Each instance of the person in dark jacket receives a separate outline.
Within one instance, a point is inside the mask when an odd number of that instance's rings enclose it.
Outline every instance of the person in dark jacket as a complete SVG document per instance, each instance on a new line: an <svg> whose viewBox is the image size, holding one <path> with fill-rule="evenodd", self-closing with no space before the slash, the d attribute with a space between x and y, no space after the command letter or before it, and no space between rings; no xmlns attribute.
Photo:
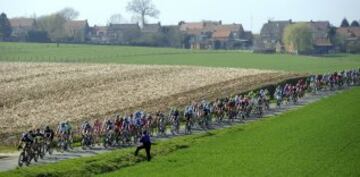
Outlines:
<svg viewBox="0 0 360 177"><path fill-rule="evenodd" d="M143 144L140 146L138 146L135 152L135 156L137 156L139 151L142 149L145 149L148 162L149 161L151 160L150 149L151 151L151 141L150 136L146 133L148 132L144 131L140 141Z"/></svg>

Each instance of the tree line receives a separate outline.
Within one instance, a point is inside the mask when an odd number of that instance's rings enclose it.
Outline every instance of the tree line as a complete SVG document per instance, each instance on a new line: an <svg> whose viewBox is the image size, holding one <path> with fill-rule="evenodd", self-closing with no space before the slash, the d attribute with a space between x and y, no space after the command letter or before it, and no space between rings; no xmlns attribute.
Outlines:
<svg viewBox="0 0 360 177"><path fill-rule="evenodd" d="M354 19L350 25L348 21L346 18L344 18L341 23L340 27L360 27L360 25L358 21L355 20Z"/></svg>

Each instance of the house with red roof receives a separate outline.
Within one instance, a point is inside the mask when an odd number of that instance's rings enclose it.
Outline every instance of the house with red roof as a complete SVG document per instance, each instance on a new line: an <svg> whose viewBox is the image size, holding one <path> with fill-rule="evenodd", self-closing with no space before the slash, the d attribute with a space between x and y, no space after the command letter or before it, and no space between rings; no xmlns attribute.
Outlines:
<svg viewBox="0 0 360 177"><path fill-rule="evenodd" d="M191 23L183 22L179 22L179 29L183 32L188 35L190 39L189 44L190 48L195 49L233 49L248 48L251 46L252 34L251 32L245 32L241 24L224 24L220 21L203 21L201 22L189 22Z"/></svg>

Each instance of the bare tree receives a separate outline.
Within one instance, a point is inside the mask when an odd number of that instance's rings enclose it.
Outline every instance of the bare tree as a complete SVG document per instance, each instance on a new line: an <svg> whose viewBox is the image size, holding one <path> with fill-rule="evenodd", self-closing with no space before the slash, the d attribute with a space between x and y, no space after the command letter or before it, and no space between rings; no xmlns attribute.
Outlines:
<svg viewBox="0 0 360 177"><path fill-rule="evenodd" d="M59 11L58 14L62 16L68 21L74 20L75 19L79 16L79 12L72 8L68 7L66 8L65 8Z"/></svg>
<svg viewBox="0 0 360 177"><path fill-rule="evenodd" d="M66 22L66 21L65 17L58 13L56 13L54 14L42 16L36 19L38 29L42 31L46 31L47 32L49 37L53 42L57 42L58 47L60 42L67 36L65 30L64 25Z"/></svg>
<svg viewBox="0 0 360 177"><path fill-rule="evenodd" d="M146 22L146 17L158 18L158 16L160 13L160 12L155 6L152 2L151 0L133 0L127 4L127 11L131 12L140 17L141 19L141 25L144 26Z"/></svg>
<svg viewBox="0 0 360 177"><path fill-rule="evenodd" d="M111 24L118 24L125 23L126 21L121 14L114 14L109 18L108 23Z"/></svg>

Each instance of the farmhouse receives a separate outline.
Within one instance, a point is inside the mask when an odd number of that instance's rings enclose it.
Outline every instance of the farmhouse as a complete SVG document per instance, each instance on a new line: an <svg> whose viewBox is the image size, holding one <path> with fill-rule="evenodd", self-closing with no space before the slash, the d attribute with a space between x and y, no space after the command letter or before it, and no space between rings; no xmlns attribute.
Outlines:
<svg viewBox="0 0 360 177"><path fill-rule="evenodd" d="M19 18L15 18L9 19L12 29L12 36L13 40L18 41L26 41L26 38L28 31L34 30L36 24L35 19L31 18L25 18L21 17Z"/></svg>
<svg viewBox="0 0 360 177"><path fill-rule="evenodd" d="M340 46L342 50L343 51L351 53L359 53L360 51L360 27L341 27L343 28L338 28L336 32L340 39L342 44Z"/></svg>

